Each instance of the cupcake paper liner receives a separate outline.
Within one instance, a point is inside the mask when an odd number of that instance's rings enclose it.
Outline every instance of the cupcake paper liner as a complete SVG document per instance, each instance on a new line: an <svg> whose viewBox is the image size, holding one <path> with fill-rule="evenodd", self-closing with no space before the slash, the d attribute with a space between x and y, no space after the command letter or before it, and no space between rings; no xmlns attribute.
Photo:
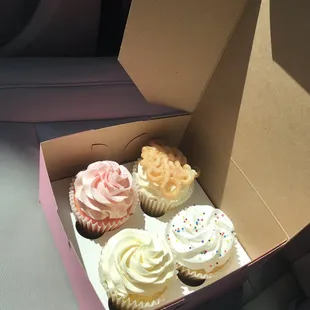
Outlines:
<svg viewBox="0 0 310 310"><path fill-rule="evenodd" d="M88 231L98 233L102 233L102 234L107 231L114 230L118 228L126 222L131 216L132 215L127 215L127 216L121 219L111 220L106 224L100 221L93 223L94 220L86 218L84 214L76 207L75 202L75 195L74 184L75 178L73 178L70 185L69 190L69 201L71 208L72 211L77 221L81 225ZM132 203L134 204L133 212L139 203L138 196L136 200Z"/></svg>
<svg viewBox="0 0 310 310"><path fill-rule="evenodd" d="M176 200L170 200L163 198L158 198L149 194L144 194L139 188L137 183L137 189L142 210L147 214L154 217L159 217L163 215L170 210L179 206L183 204L190 198L193 193L194 189L194 181L190 187L187 194L182 199ZM136 177L138 169L139 160L133 165L133 175L135 182L137 177Z"/></svg>
<svg viewBox="0 0 310 310"><path fill-rule="evenodd" d="M200 272L200 270L195 270L188 268L183 265L179 263L177 263L177 269L179 273L180 274L185 278L192 280L208 280L212 279L221 278L226 275L229 271L229 269L233 262L233 260L237 261L240 268L241 264L240 259L237 249L237 241L235 241L234 251L228 261L223 265L219 267L214 269L213 271L209 273L205 272Z"/></svg>
<svg viewBox="0 0 310 310"><path fill-rule="evenodd" d="M159 217L165 214L166 212L175 207L172 203L168 203L164 201L159 200L154 197L148 197L140 192L139 190L138 192L141 208L143 212L153 217Z"/></svg>
<svg viewBox="0 0 310 310"><path fill-rule="evenodd" d="M161 292L157 294L156 298L145 301L137 299L132 296L121 296L107 287L107 284L104 277L101 272L100 263L103 256L102 255L103 250L104 252L105 245L101 248L101 252L98 269L99 276L100 282L104 289L113 306L118 310L137 310L158 306L163 299L164 294L166 289ZM141 231L143 230L142 228Z"/></svg>
<svg viewBox="0 0 310 310"><path fill-rule="evenodd" d="M107 295L110 298L113 305L118 310L138 310L146 308L154 307L158 305L160 303L161 299L159 298L155 300L151 301L144 301L134 300L129 297L123 297L118 295L114 293L111 293Z"/></svg>

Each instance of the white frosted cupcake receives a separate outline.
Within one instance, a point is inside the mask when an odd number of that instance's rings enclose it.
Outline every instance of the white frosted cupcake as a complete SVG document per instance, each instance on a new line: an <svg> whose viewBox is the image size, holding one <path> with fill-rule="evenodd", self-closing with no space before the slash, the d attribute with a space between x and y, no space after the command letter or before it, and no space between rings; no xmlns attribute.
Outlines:
<svg viewBox="0 0 310 310"><path fill-rule="evenodd" d="M156 306L160 301L170 281L176 274L175 261L171 250L166 241L156 236L152 236L148 231L133 229L125 229L112 236L102 250L99 266L99 274L101 282L114 306L118 309L141 309Z"/></svg>
<svg viewBox="0 0 310 310"><path fill-rule="evenodd" d="M195 205L179 212L167 226L167 239L176 257L179 273L179 277L186 280L204 280L216 275L216 273L226 265L235 249L235 236L233 223L220 209L216 209L208 205Z"/></svg>
<svg viewBox="0 0 310 310"><path fill-rule="evenodd" d="M151 142L149 146L143 147L141 156L141 160L137 162L134 168L134 177L136 181L142 210L147 214L154 217L159 217L163 215L169 210L182 204L192 195L194 184L194 180L198 177L198 173L187 164L187 159L178 149Z"/></svg>

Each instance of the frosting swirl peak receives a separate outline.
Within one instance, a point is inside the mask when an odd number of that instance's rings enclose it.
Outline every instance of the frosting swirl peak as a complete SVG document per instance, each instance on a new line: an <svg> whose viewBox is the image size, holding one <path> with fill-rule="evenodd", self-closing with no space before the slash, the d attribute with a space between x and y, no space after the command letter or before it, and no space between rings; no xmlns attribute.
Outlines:
<svg viewBox="0 0 310 310"><path fill-rule="evenodd" d="M82 171L77 174L74 184L75 190L75 197L82 211L95 220L103 220L107 218L114 219L122 218L134 212L135 196L132 177L130 173L124 166L112 161L99 161L89 165L85 171Z"/></svg>
<svg viewBox="0 0 310 310"><path fill-rule="evenodd" d="M99 265L99 273L101 282L107 291L118 294L120 296L136 295L148 298L160 293L164 291L169 280L176 274L175 267L175 262L171 251L167 243L159 237L153 236L148 231L133 229L124 229L111 237L103 249Z"/></svg>
<svg viewBox="0 0 310 310"><path fill-rule="evenodd" d="M220 209L216 209L211 206L205 205L196 205L181 211L174 217L167 227L167 238L176 256L177 261L182 265L188 268L195 270L204 269L207 273L225 264L229 259L234 248L235 235L234 232L234 227L231 221Z"/></svg>

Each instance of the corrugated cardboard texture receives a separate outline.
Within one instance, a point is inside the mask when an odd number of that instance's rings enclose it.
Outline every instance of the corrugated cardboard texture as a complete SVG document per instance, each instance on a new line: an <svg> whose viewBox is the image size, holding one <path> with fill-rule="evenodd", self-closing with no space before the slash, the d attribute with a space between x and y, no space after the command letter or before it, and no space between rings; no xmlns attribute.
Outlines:
<svg viewBox="0 0 310 310"><path fill-rule="evenodd" d="M46 166L49 173L50 180L53 181L74 175L81 170L85 169L91 162L108 159L123 163L135 160L140 156L142 146L146 144L151 138L165 138L162 140L171 145L178 146L190 119L190 115L155 120L130 123L122 125L109 127L97 130L92 130L47 141L41 144Z"/></svg>
<svg viewBox="0 0 310 310"><path fill-rule="evenodd" d="M309 95L310 83L309 57L310 53L310 27L308 22L310 6L310 1L268 0L252 0L249 4L210 82L195 114L192 119L186 136L187 142L182 146L188 150L192 149L194 140L210 160L206 162L201 181L209 196L218 207L226 208L225 201L229 201L231 208L239 209L240 201L229 193L230 183L234 182L234 192L244 195L244 212L248 212L248 217L253 217L265 227L266 216L253 213L253 200L247 199L250 191L270 210L290 237L299 232L310 221L310 99ZM246 192L244 184L228 179L232 169L248 184ZM202 162L203 158L192 152L191 156L199 166ZM282 238L270 230L269 242L275 238ZM257 229L257 235L262 233ZM246 244L247 249L252 244ZM203 133L198 137L197 132Z"/></svg>
<svg viewBox="0 0 310 310"><path fill-rule="evenodd" d="M194 111L204 89L217 63L223 49L240 15L247 0L195 0L194 2L186 0L133 0L123 40L119 58L120 62L131 77L141 92L149 102L179 108L190 112Z"/></svg>
<svg viewBox="0 0 310 310"><path fill-rule="evenodd" d="M232 218L243 245L250 256L254 259L262 255L286 239L286 235L247 179L231 157L238 117L248 66L260 5L259 1L251 1L248 6L216 70L196 111L193 116L186 134L182 147L189 156L190 161L202 168L202 173L200 177L200 183L214 204L224 210ZM201 149L200 153L194 150ZM255 161L251 163L256 165Z"/></svg>

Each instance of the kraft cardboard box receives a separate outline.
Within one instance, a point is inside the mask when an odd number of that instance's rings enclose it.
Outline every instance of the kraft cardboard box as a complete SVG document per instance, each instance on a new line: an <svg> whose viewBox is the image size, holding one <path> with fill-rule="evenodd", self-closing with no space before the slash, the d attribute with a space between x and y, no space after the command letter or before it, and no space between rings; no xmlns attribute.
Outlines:
<svg viewBox="0 0 310 310"><path fill-rule="evenodd" d="M108 309L109 305L107 296L100 282L98 271L98 265L101 249L114 234L125 228L145 229L153 233L161 232L164 239L166 225L180 208L169 212L158 220L144 215L139 207L129 221L118 230L109 232L95 241L89 240L80 235L75 225L75 220L69 204L69 189L72 178L89 164L94 161L108 159L123 163L131 170L134 161L140 156L142 146L147 144L150 139L158 138L171 145L179 146L190 117L189 115L153 120L136 122L94 130L84 132L47 141L41 144L40 184L44 187L40 193L40 200L49 219L51 228L57 236L56 242L61 250L69 275L73 276L74 285L83 290L88 286L90 291L95 291L94 295L77 293L78 299L85 309ZM189 287L183 284L177 278L169 286L159 307L173 307L177 304L185 305L192 294L196 293L227 275L241 269L252 261L239 241L236 247L236 253L232 256L228 265L216 278L208 280L199 287ZM196 184L192 197L182 207L198 204L212 204L200 186ZM77 269L79 269L79 277L77 280ZM96 304L99 299L100 306Z"/></svg>
<svg viewBox="0 0 310 310"><path fill-rule="evenodd" d="M119 60L146 99L152 103L184 109L189 115L127 124L85 132L41 143L40 166L40 199L81 309L104 309L99 299L80 259L79 249L67 233L53 185L57 182L73 176L90 162L100 159L111 159L124 163L137 159L142 146L152 137L162 138L166 143L181 147L191 163L201 167L200 186L215 206L223 210L234 222L240 243L251 261L215 283L179 298L164 307L171 309L192 309L199 304L242 280L251 267L287 242L309 224L310 217L308 180L310 176L309 153L309 96L305 89L296 85L286 69L284 59L273 54L275 31L271 18L275 13L274 6L276 1L250 1L246 7L246 0L226 1L198 1L194 4L187 1L149 1L137 0L132 3Z"/></svg>

